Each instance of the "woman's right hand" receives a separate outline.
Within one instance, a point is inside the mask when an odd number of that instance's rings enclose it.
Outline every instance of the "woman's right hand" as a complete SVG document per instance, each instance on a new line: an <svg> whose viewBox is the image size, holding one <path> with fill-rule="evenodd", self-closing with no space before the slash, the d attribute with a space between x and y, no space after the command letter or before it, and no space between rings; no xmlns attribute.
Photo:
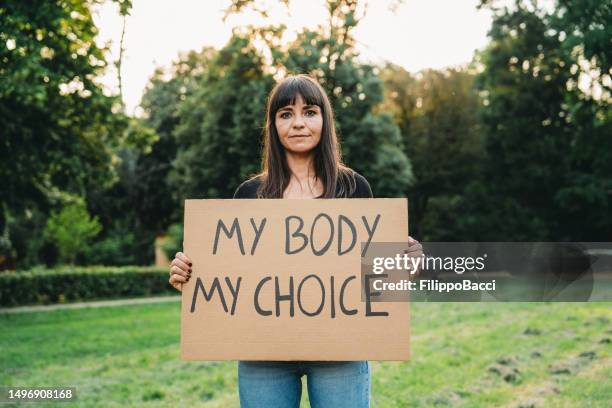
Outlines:
<svg viewBox="0 0 612 408"><path fill-rule="evenodd" d="M179 291L183 291L182 290L183 283L186 283L190 279L192 270L191 271L192 264L191 260L182 252L177 252L175 256L170 265L170 275L169 282L173 287Z"/></svg>

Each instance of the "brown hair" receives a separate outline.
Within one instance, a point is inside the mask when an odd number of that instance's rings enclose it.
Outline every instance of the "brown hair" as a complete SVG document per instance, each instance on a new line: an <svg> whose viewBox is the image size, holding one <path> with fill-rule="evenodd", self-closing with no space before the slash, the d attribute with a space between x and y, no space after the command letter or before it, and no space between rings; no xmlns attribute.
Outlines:
<svg viewBox="0 0 612 408"><path fill-rule="evenodd" d="M315 177L321 180L324 187L322 198L349 197L356 189L355 172L342 164L340 146L336 134L332 108L326 93L317 81L308 75L294 75L286 78L275 85L268 98L262 158L262 166L260 176L262 180L257 193L259 198L281 198L289 182L291 175L286 159L284 146L280 142L275 123L275 117L278 110L286 106L294 104L299 94L306 105L317 105L321 109L323 121L320 141L314 150L314 163Z"/></svg>

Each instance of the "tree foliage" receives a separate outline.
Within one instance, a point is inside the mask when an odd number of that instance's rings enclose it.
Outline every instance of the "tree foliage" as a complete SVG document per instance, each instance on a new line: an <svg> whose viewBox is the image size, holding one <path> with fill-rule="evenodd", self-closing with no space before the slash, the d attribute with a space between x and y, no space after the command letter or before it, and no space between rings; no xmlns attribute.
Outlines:
<svg viewBox="0 0 612 408"><path fill-rule="evenodd" d="M29 222L36 211L45 214L62 204L64 193L85 197L90 190L102 186L108 187L117 180L113 165L114 151L121 142L127 119L114 110L120 105L116 97L107 96L96 80L106 67L105 50L95 43L97 31L92 18L91 7L96 1L75 0L37 2L7 0L0 7L0 133L0 177L2 181L0 230L7 239L3 241L3 255L15 256L15 249L26 247L25 242L15 242L17 224ZM122 12L127 12L130 2L119 1Z"/></svg>
<svg viewBox="0 0 612 408"><path fill-rule="evenodd" d="M385 85L385 100L380 110L392 112L400 129L405 153L411 160L416 177L415 184L405 191L405 195L409 198L411 233L420 238L430 240L460 240L459 223L454 216L470 182L479 177L481 162L484 153L482 132L477 114L480 107L480 100L473 85L474 75L466 69L426 70L413 76L401 67L389 64L381 72Z"/></svg>
<svg viewBox="0 0 612 408"><path fill-rule="evenodd" d="M186 96L178 109L179 122L174 131L178 148L169 182L176 187L175 194L181 203L184 198L202 198L231 197L235 188L247 176L258 171L260 143L267 94L273 83L272 76L264 71L263 56L253 43L249 34L235 32L228 44L211 58L192 93Z"/></svg>
<svg viewBox="0 0 612 408"><path fill-rule="evenodd" d="M483 124L486 130L488 159L484 170L487 176L487 184L476 189L480 193L470 210L481 214L481 238L515 240L589 240L606 239L612 231L609 215L612 175L610 164L610 117L605 94L599 100L592 91L579 89L578 82L584 68L581 62L587 49L595 65L608 62L606 54L595 45L601 33L600 18L591 3L580 12L577 2L562 1L557 4L556 13L550 14L517 1L515 7L498 10L489 35L491 41L479 61L486 67L479 77L479 85L485 96L486 104L482 111ZM610 22L609 3L602 8ZM592 17L593 24L584 25L584 20ZM567 32L572 39L569 44L564 42Z"/></svg>
<svg viewBox="0 0 612 408"><path fill-rule="evenodd" d="M74 263L77 255L83 251L87 250L89 242L101 231L101 226L97 218L91 218L85 206L82 202L78 201L65 206L60 212L52 212L45 229L44 234L45 238L50 241L58 248L60 257L60 262Z"/></svg>
<svg viewBox="0 0 612 408"><path fill-rule="evenodd" d="M113 114L112 109L117 100L104 94L102 88L94 80L105 68L104 49L98 47L94 41L97 31L91 16L90 1L71 0L34 3L25 1L5 1L0 9L0 41L4 46L0 48L0 126L2 130L0 166L3 192L0 199L3 207L18 212L30 206L46 205L49 197L58 191L67 191L82 195L91 186L96 184L109 185L114 179L111 163L112 150L123 123L123 118Z"/></svg>

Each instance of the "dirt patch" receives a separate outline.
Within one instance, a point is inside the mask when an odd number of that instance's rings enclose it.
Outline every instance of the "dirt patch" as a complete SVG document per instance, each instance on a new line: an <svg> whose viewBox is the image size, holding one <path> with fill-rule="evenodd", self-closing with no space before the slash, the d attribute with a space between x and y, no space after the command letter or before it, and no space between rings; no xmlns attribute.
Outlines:
<svg viewBox="0 0 612 408"><path fill-rule="evenodd" d="M515 403L516 404L511 407L516 408L535 408L544 407L544 400L548 395L557 394L561 392L559 388L555 383L551 382L547 382L530 388L528 390L529 396L522 399Z"/></svg>
<svg viewBox="0 0 612 408"><path fill-rule="evenodd" d="M596 358L596 352L594 351L586 351L579 354L579 358L582 358L592 360Z"/></svg>
<svg viewBox="0 0 612 408"><path fill-rule="evenodd" d="M597 358L596 351L591 350L580 353L578 356L562 362L554 364L549 367L549 372L554 375L574 374L582 369L582 367L588 364L593 360Z"/></svg>
<svg viewBox="0 0 612 408"><path fill-rule="evenodd" d="M488 367L488 371L496 374L500 377L506 382L512 384L517 384L521 382L522 378L520 370L516 367L500 364L494 364Z"/></svg>
<svg viewBox="0 0 612 408"><path fill-rule="evenodd" d="M565 362L563 363L558 363L550 366L549 368L549 372L554 375L571 374L572 374L577 367L573 363Z"/></svg>
<svg viewBox="0 0 612 408"><path fill-rule="evenodd" d="M502 357L498 358L496 362L499 364L506 366L515 366L517 363L517 361L515 357L510 357L512 356L508 357Z"/></svg>

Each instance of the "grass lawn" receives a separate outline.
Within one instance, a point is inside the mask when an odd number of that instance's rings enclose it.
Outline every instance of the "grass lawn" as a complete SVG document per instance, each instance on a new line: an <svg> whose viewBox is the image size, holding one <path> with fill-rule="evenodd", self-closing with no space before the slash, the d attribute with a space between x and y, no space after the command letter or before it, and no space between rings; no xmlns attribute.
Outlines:
<svg viewBox="0 0 612 408"><path fill-rule="evenodd" d="M387 362L372 362L372 407L412 407L450 406L473 407L612 407L612 303L499 303L414 303L412 309L412 359L409 363ZM0 385L25 386L72 386L77 388L78 404L62 405L85 407L168 406L238 407L236 362L184 362L179 359L179 303L158 304L4 315L0 315ZM308 406L304 390L302 407Z"/></svg>

